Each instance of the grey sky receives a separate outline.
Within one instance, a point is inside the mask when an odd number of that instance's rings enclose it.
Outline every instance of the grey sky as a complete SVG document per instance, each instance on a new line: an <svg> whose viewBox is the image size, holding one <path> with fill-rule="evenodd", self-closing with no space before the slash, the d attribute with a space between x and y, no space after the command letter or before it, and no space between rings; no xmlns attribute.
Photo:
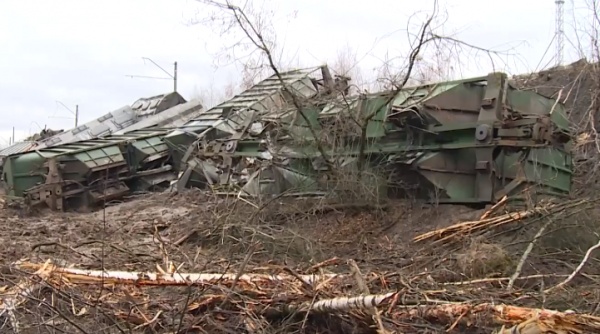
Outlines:
<svg viewBox="0 0 600 334"><path fill-rule="evenodd" d="M76 103L80 105L80 121L85 122L143 97L171 91L173 82L166 80L132 79L125 75L166 76L149 62L145 64L141 57L150 57L166 69L171 71L173 60L179 63L179 91L187 99L200 92L217 92L228 82L237 79L238 69L233 66L215 67L215 57L225 40L202 25L190 25L189 21L208 11L194 0L1 0L0 5L0 118L0 145L6 144L14 125L18 140L46 125L52 129L73 127L72 115L55 101L60 101L73 109ZM339 49L349 44L361 58L360 66L365 71L378 66L385 52L400 53L409 50L405 30L409 17L415 12L432 10L432 1L373 0L368 2L355 0L272 0L265 3L275 13L272 21L286 56L305 66L311 66L334 60ZM514 46L516 57L505 57L506 64L495 68L513 74L535 70L541 60L543 67L550 62L554 52L553 45L542 59L554 35L554 0L525 0L515 1L456 0L439 2L447 20L439 32L481 47L506 49ZM565 44L565 63L578 59L576 45L589 45L590 36L584 36L581 30L588 30L589 0L567 0L565 6L565 28L568 40ZM460 69L463 76L486 74L493 69L491 64L480 57L465 61L466 55ZM576 30L581 32L577 43Z"/></svg>

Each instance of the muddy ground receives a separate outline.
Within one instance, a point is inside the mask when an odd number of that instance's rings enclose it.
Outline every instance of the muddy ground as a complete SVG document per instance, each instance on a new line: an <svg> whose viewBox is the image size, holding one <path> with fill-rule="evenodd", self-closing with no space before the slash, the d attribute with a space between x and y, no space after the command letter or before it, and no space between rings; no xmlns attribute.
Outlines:
<svg viewBox="0 0 600 334"><path fill-rule="evenodd" d="M404 250L414 236L462 220L476 219L483 211L461 206L432 206L425 204L396 201L381 207L346 204L329 205L319 200L307 199L294 199L278 200L259 210L243 201L207 195L196 190L185 194L168 198L162 194L146 195L90 213L65 212L60 213L43 210L28 212L20 208L6 209L1 213L3 222L0 226L2 259L9 263L25 258L35 261L56 258L82 268L104 268L130 270L155 270L155 264L163 259L160 248L163 243L171 260L183 264L182 271L215 270L224 269L230 261L243 258L251 244L257 242L263 245L254 255L257 264L270 263L295 267L307 266L333 257L352 258L368 267L398 269L398 261L409 261Z"/></svg>

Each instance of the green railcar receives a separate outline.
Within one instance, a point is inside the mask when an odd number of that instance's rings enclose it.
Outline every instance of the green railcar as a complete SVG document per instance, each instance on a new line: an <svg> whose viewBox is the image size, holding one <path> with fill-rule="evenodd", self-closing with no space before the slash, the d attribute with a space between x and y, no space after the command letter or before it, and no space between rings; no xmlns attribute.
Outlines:
<svg viewBox="0 0 600 334"><path fill-rule="evenodd" d="M178 189L187 186L234 186L251 195L314 192L329 193L339 191L344 181L339 178L361 178L361 182L378 183L376 188L390 196L406 195L438 202L459 203L493 203L508 195L522 194L525 189L533 189L536 194L566 195L570 193L573 165L570 149L571 135L564 107L555 100L530 91L519 90L512 86L505 73L491 73L486 76L405 88L399 91L336 97L320 95L318 80L308 80L300 75L294 78L283 93L283 84L275 76L266 80L270 88L280 84L278 89L263 90L260 83L236 99L246 103L233 104L228 102L212 109L185 127L168 135L165 139L180 154ZM302 103L300 110L290 95L295 94ZM276 106L268 105L263 101L277 101ZM377 177L366 179L366 174Z"/></svg>
<svg viewBox="0 0 600 334"><path fill-rule="evenodd" d="M167 129L145 129L135 131L122 135L113 135L102 138L71 143L18 154L7 157L3 170L3 177L8 195L12 196L25 197L32 205L45 204L54 210L63 210L69 207L89 206L121 197L133 191L148 189L155 185L169 182L174 176L170 162L170 151L161 138L167 133Z"/></svg>
<svg viewBox="0 0 600 334"><path fill-rule="evenodd" d="M8 195L24 197L34 204L44 203L57 210L108 201L135 191L170 185L175 191L187 187L226 188L251 195L305 193L333 194L366 191L388 196L407 196L448 203L494 203L505 196L543 194L563 196L570 193L573 173L570 125L563 106L555 100L533 92L515 89L504 73L491 73L486 76L405 88L398 91L348 96L346 79L332 79L327 66L280 73L280 77L270 77L231 99L210 109L176 129L144 129L98 139L67 144L9 156L4 163L3 177Z"/></svg>

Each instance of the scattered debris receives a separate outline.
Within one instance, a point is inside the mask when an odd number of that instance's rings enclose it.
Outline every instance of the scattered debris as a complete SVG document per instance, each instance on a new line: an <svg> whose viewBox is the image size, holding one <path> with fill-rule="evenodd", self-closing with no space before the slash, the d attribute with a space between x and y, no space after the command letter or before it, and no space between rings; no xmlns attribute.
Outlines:
<svg viewBox="0 0 600 334"><path fill-rule="evenodd" d="M26 142L34 141L35 142L49 138L61 133L65 131L63 129L59 130L55 130L43 128L39 133L35 133L35 134L25 139Z"/></svg>
<svg viewBox="0 0 600 334"><path fill-rule="evenodd" d="M441 243L453 238L459 238L463 236L474 237L476 232L481 231L488 231L492 229L506 224L513 223L532 216L539 213L551 213L571 209L590 202L587 200L580 199L576 200L564 201L560 203L551 203L546 205L542 203L531 209L516 212L512 212L497 216L488 218L484 218L476 221L467 221L438 230L432 231L418 236L413 239L418 242L429 239L438 239L434 243Z"/></svg>
<svg viewBox="0 0 600 334"><path fill-rule="evenodd" d="M331 320L337 318L339 323L354 322L355 328L368 328L374 325L373 320L361 311L375 309L379 331L406 331L413 326L408 322L423 319L445 327L447 332L460 328L467 328L479 326L503 326L499 333L589 333L600 331L600 317L572 312L562 312L486 302L467 302L459 300L441 299L444 290L419 290L415 296L405 282L395 291L372 294L348 295L352 285L356 285L356 275L346 274L301 275L296 273L281 275L268 275L257 273L191 273L165 272L149 273L94 271L56 266L47 261L43 264L25 263L16 264L16 268L34 270L32 277L11 288L4 296L0 305L10 316L12 328L18 328L18 320L14 313L36 289L63 290L67 288L73 291L78 290L80 285L95 285L100 284L114 286L99 299L91 292L79 294L91 305L108 307L117 318L135 324L136 328L147 327L154 330L167 324L169 311L164 303L152 303L152 291L143 286L159 286L165 288L171 286L196 287L202 289L204 293L190 295L184 307L180 310L182 318L189 314L203 314L189 330L202 326L220 332L230 331L251 333L257 330L256 326L276 326L288 317L311 318L311 323L320 317ZM391 284L394 276L402 276L394 273L381 274L373 273L367 277L360 276L357 285L386 279L386 286ZM80 317L87 313L83 308L73 308L73 315ZM126 301L138 306L128 309L119 309L118 304L127 305ZM373 288L379 291L386 288L374 284ZM415 287L417 281L406 278ZM235 297L226 292L236 290ZM421 282L425 286L432 284Z"/></svg>

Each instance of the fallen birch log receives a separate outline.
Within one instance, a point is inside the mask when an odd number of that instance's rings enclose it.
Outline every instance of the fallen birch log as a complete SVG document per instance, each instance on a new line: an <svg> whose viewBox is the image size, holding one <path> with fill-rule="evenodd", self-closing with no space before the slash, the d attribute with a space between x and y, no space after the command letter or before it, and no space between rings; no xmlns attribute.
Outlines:
<svg viewBox="0 0 600 334"><path fill-rule="evenodd" d="M424 308L398 312L394 314L394 318L421 317L439 321L445 319L449 322L459 318L462 323L474 323L478 319L485 319L498 324L515 326L509 330L504 330L499 333L526 333L522 329L527 328L527 333L598 333L600 329L600 317L583 314L578 314L505 305L495 305L487 303L475 305L463 304L428 306ZM510 331L516 328L523 331Z"/></svg>
<svg viewBox="0 0 600 334"><path fill-rule="evenodd" d="M423 318L453 325L460 323L467 324L474 324L482 320L488 323L513 326L512 328L500 330L500 333L594 333L600 332L600 318L592 315L522 307L507 305L496 305L489 303L476 304L462 303L452 303L436 305L393 305L392 303L397 300L395 296L399 293L386 293L388 294L337 298L321 300L315 303L310 307L300 307L300 310L308 310L315 312L335 313L340 312L346 313L350 311L372 307L393 306L386 312L382 313L383 316L397 320Z"/></svg>
<svg viewBox="0 0 600 334"><path fill-rule="evenodd" d="M529 333L587 333L600 332L600 317L588 315L506 305L497 305L489 303L474 304L470 303L437 301L428 305L411 303L400 304L402 292L392 292L381 294L339 297L310 301L305 298L286 298L274 303L272 296L284 293L299 296L300 291L294 291L299 284L298 278L311 283L322 282L345 275L280 275L247 274L239 276L237 283L262 284L272 289L260 292L266 299L255 299L252 304L268 306L264 308L253 308L257 313L272 307L301 312L353 315L351 311L376 308L383 308L380 313L384 323L387 319L408 321L423 318L445 324L451 329L459 324L471 326L481 323L497 325L514 326L509 329L504 329L499 333L525 333L524 328ZM198 285L207 284L219 286L229 284L235 280L235 274L165 274L116 271L99 271L57 267L47 263L43 265L28 263L21 263L20 268L38 269L35 274L52 284L52 280L64 280L76 285L102 282L118 284L153 285L165 286L176 285ZM213 295L197 302L207 306L223 302ZM11 296L3 305L5 310L10 313L15 309L15 299ZM25 286L14 287L15 292L22 291ZM272 284L278 282L291 284Z"/></svg>
<svg viewBox="0 0 600 334"><path fill-rule="evenodd" d="M341 297L321 300L313 304L303 303L295 309L299 311L334 314L343 313L375 307L390 307L387 311L382 313L382 317L394 320L411 320L423 318L440 323L444 323L453 327L460 323L469 326L476 325L479 321L491 325L513 326L508 329L504 328L498 333L502 334L517 333L554 333L600 333L600 317L584 314L522 307L507 305L496 305L489 303L474 304L464 303L451 303L435 305L396 305L398 292L384 294L359 296L355 297Z"/></svg>
<svg viewBox="0 0 600 334"><path fill-rule="evenodd" d="M339 297L320 300L314 303L303 303L297 308L301 311L310 311L324 313L346 312L354 310L365 309L376 307L389 304L389 301L398 294L394 292L378 295L367 295L352 297Z"/></svg>
<svg viewBox="0 0 600 334"><path fill-rule="evenodd" d="M240 275L232 273L178 273L142 272L114 271L90 270L60 267L48 264L49 275L59 275L63 278L68 279L71 283L80 284L93 284L102 282L106 284L157 285L181 285L185 286L194 285L213 285L219 282L224 285L237 279L238 282L256 285L263 283L286 282L291 283L296 282L300 279L304 282L310 284L322 283L335 278L341 278L346 275L333 274L287 275L274 275L253 273ZM37 270L45 265L33 263L20 263L15 265L21 269L28 269Z"/></svg>

